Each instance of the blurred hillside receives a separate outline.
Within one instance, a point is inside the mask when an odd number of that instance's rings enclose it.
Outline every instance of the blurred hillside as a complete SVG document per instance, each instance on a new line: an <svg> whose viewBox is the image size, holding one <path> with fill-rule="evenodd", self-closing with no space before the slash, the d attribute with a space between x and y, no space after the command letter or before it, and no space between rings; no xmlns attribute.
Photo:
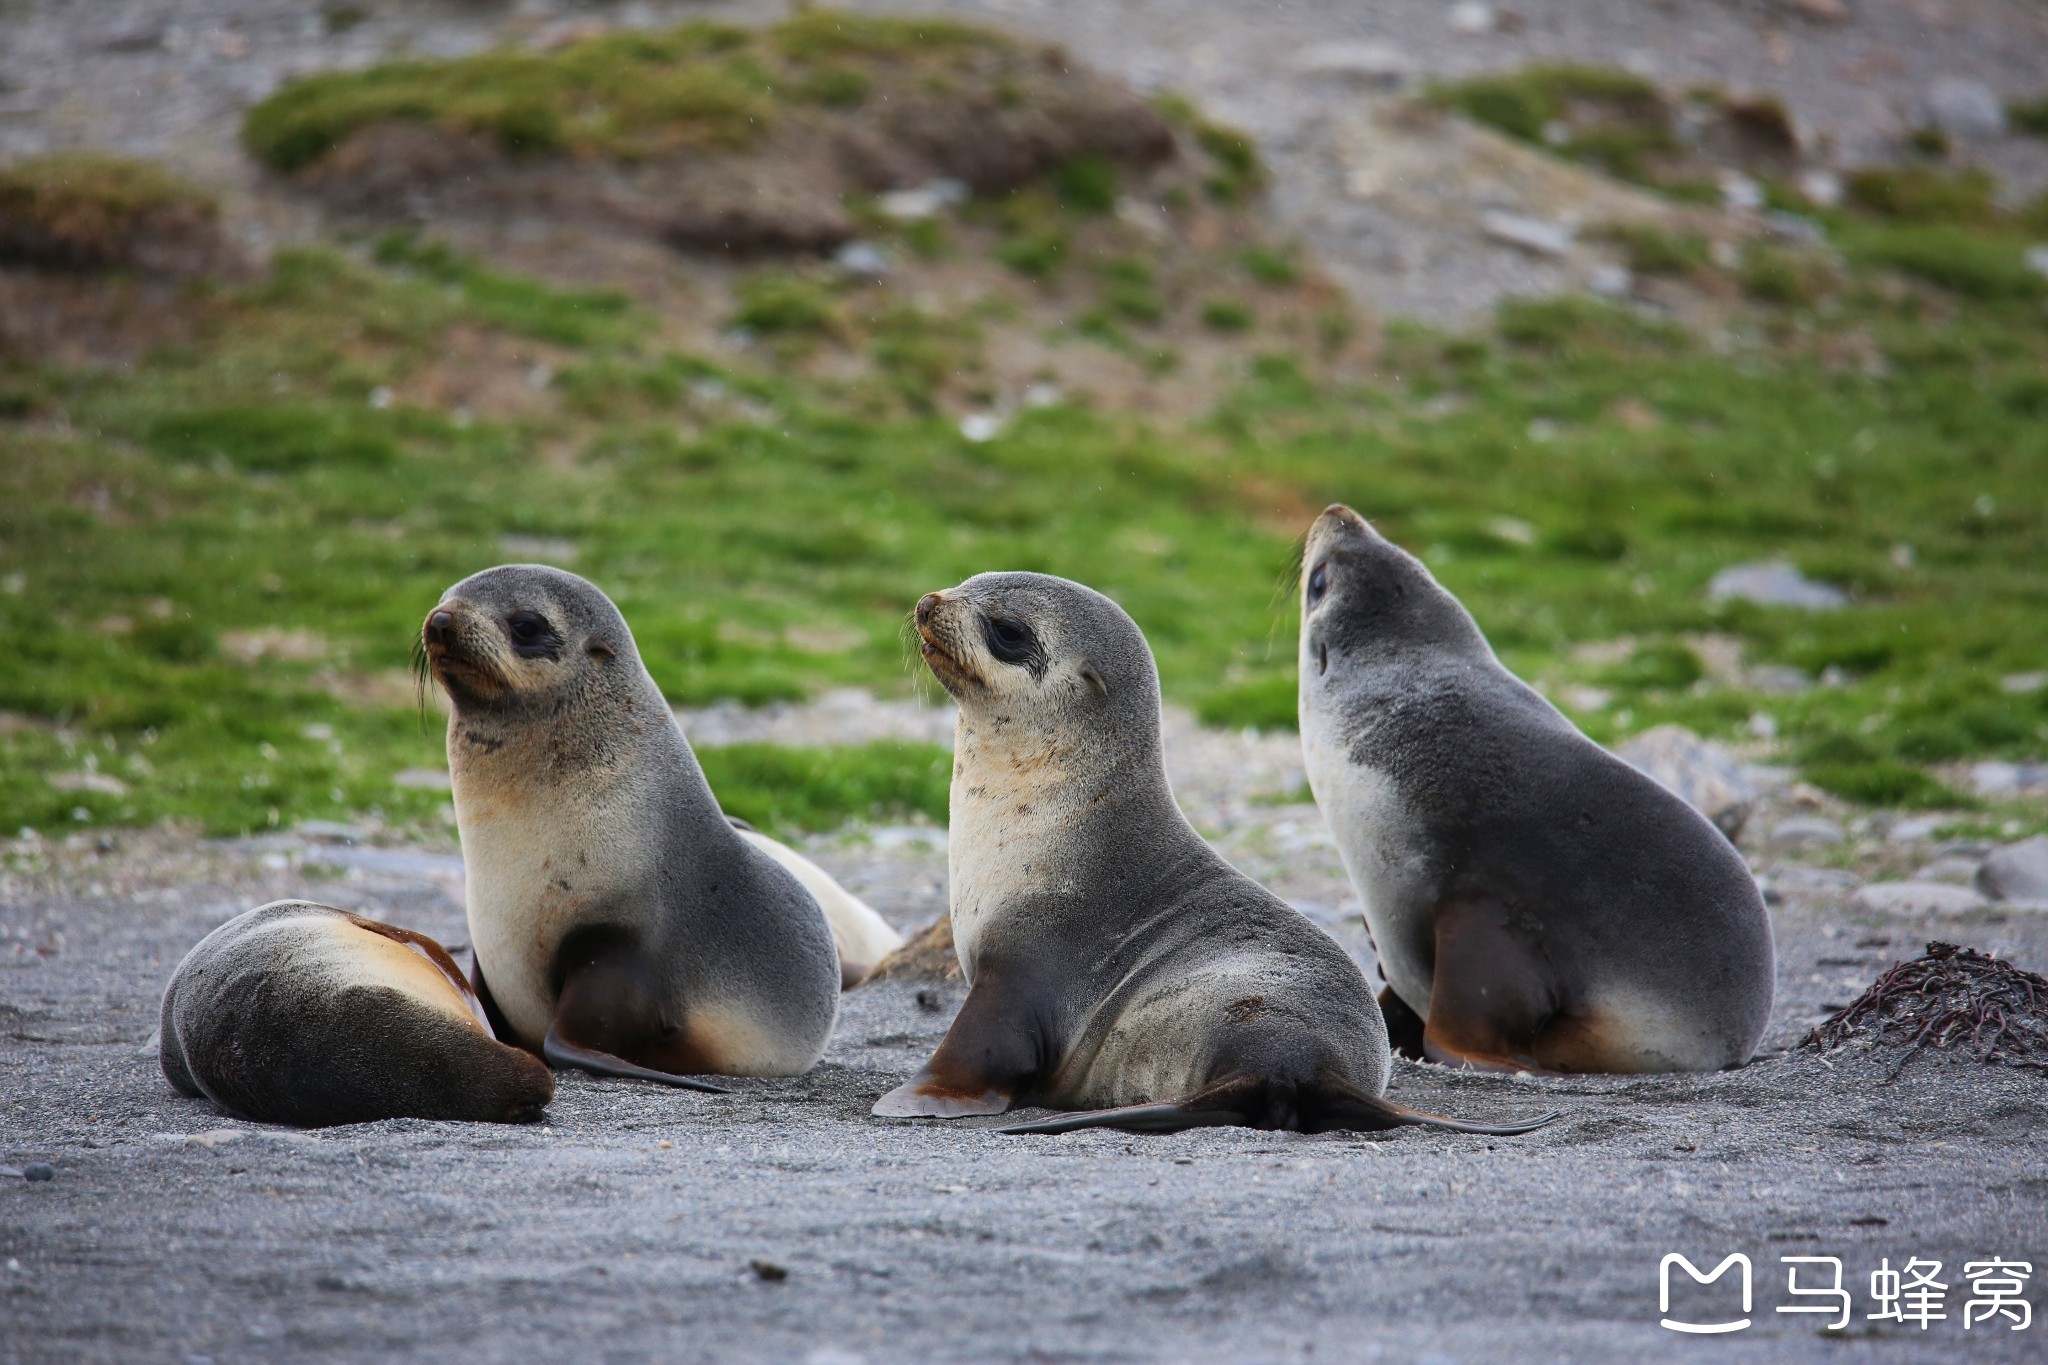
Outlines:
<svg viewBox="0 0 2048 1365"><path fill-rule="evenodd" d="M1606 741L1670 720L1796 768L1834 795L2012 832L2042 823L2030 762L2048 749L2041 473L2048 468L2048 260L2041 101L2011 49L2040 17L2025 7L1850 5L1529 6L1377 9L1378 54L1327 6L1280 7L1264 19L1173 4L1033 9L986 7L1005 27L774 8L732 27L726 6L285 4L1 8L0 177L0 615L14 648L0 666L0 829L188 819L223 832L373 811L396 823L440 816L438 739L405 669L412 633L445 584L499 559L547 559L592 576L622 603L658 680L677 703L791 699L843 684L902 694L916 685L900 622L918 594L990 567L1059 571L1115 593L1154 639L1168 692L1218 725L1291 725L1294 543L1324 502L1348 500L1429 561L1515 666ZM777 818L813 828L852 814L942 811L945 762L925 743L729 755L720 788L806 793ZM1980 91L1938 74L1980 56Z"/></svg>

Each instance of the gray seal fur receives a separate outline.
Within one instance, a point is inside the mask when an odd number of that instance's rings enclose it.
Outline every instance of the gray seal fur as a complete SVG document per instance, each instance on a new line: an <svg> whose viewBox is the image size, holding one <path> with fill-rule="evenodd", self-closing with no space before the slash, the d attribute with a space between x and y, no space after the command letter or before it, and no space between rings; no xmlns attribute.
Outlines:
<svg viewBox="0 0 2048 1365"><path fill-rule="evenodd" d="M1379 1129L1407 1122L1505 1132L1416 1114L1382 1099L1391 1062L1381 1014L1357 966L1317 927L1217 856L1184 819L1169 789L1162 760L1158 680L1151 653L1135 623L1111 600L1077 583L1032 573L984 574L920 601L915 616L928 666L959 702L949 839L953 933L969 994L942 1044L921 1073L876 1103L876 1115L944 1117L1004 1112L1017 1104L1086 1111L1005 1131L1060 1132L1091 1126L1154 1132L1218 1124L1304 1129Z"/></svg>
<svg viewBox="0 0 2048 1365"><path fill-rule="evenodd" d="M230 1113L260 1121L312 1127L401 1117L502 1122L535 1121L554 1093L552 1078L540 1061L493 1038L479 1002L449 954L429 937L325 906L301 901L279 901L245 912L213 930L181 959L162 1000L159 1059L166 1077L181 1094L206 1097Z"/></svg>
<svg viewBox="0 0 2048 1365"><path fill-rule="evenodd" d="M466 871L468 914L479 993L507 1036L558 1065L714 1090L679 1077L701 1074L792 1075L807 1071L823 1052L836 1017L840 967L824 912L794 875L743 837L721 811L666 701L645 668L623 616L604 593L576 575L543 566L510 564L456 583L429 615L421 633L426 662L453 702L446 744Z"/></svg>
<svg viewBox="0 0 2048 1365"><path fill-rule="evenodd" d="M1702 1071L1738 1065L1753 1054L1771 1013L1775 954L1768 916L1748 867L1722 834L1677 796L1585 737L1562 714L1499 663L1471 615L1417 560L1385 539L1349 508L1333 504L1311 528L1304 551L1299 708L1307 775L1360 897L1389 992L1381 997L1398 1043L1431 1059L1486 1068L1578 1072Z"/></svg>

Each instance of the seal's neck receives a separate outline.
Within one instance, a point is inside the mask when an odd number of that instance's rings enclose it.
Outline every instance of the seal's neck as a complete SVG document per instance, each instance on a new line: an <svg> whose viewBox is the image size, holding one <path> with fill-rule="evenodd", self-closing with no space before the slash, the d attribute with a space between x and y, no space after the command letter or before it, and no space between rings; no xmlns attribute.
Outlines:
<svg viewBox="0 0 2048 1365"><path fill-rule="evenodd" d="M1048 896L1079 896L1099 874L1103 859L1149 859L1162 851L1155 845L1120 839L1123 830L1189 829L1173 801L1161 763L1157 716L1119 728L1063 726L993 708L972 713L963 707L956 727L954 775L950 799L949 858L954 932L966 961L982 923L1012 900Z"/></svg>

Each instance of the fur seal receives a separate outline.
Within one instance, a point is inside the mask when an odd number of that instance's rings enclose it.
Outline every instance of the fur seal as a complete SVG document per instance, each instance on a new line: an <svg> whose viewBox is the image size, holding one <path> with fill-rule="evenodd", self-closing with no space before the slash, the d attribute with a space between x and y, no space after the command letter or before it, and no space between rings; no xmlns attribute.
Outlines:
<svg viewBox="0 0 2048 1365"><path fill-rule="evenodd" d="M1154 1132L1223 1124L1318 1131L1417 1124L1486 1133L1519 1133L1547 1120L1495 1127L1422 1115L1382 1098L1391 1062L1381 1014L1359 969L1331 938L1215 854L1184 819L1169 789L1162 762L1160 698L1153 656L1135 623L1111 600L1077 583L1033 573L984 574L919 601L915 615L925 661L959 704L949 838L953 935L970 991L945 1039L921 1072L874 1105L875 1115L948 1117L1000 1113L1020 1104L1089 1111L1002 1130L1045 1134L1099 1126Z"/></svg>
<svg viewBox="0 0 2048 1365"><path fill-rule="evenodd" d="M746 841L781 864L809 891L825 914L839 956L842 988L847 990L864 982L880 963L903 944L904 938L868 904L848 891L824 869L791 848L763 834L738 817L726 817Z"/></svg>
<svg viewBox="0 0 2048 1365"><path fill-rule="evenodd" d="M1665 788L1583 736L1562 714L1500 664L1471 616L1419 561L1384 539L1350 508L1333 504L1309 531L1303 561L1299 710L1307 774L1360 897L1389 991L1381 997L1398 1043L1433 1060L1486 1068L1578 1072L1704 1071L1738 1065L1752 1056L1770 1015L1774 980L1773 932L1745 861L1705 818Z"/></svg>
<svg viewBox="0 0 2048 1365"><path fill-rule="evenodd" d="M423 935L308 901L278 901L243 913L207 934L180 962L162 998L159 1061L173 1088L249 1119L311 1127L402 1117L500 1122L535 1121L554 1093L548 1069L525 1052L495 1041L477 997L442 945Z"/></svg>
<svg viewBox="0 0 2048 1365"><path fill-rule="evenodd" d="M558 1065L712 1091L719 1087L681 1077L703 1074L792 1075L807 1071L821 1055L835 1021L841 974L831 932L815 898L775 859L757 849L724 817L668 705L644 667L624 618L600 589L571 573L533 564L485 570L453 586L421 629L425 661L452 701L446 742L465 868L476 987L501 1034Z"/></svg>

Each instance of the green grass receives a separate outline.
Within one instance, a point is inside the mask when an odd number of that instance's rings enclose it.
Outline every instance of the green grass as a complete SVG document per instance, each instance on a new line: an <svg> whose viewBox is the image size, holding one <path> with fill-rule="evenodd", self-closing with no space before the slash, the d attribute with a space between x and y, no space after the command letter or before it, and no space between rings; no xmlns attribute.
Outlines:
<svg viewBox="0 0 2048 1365"><path fill-rule="evenodd" d="M526 278L493 271L435 241L425 241L409 231L382 235L374 247L374 259L383 264L403 267L458 291L468 310L487 323L512 333L569 346L583 346L623 340L632 335L627 298L616 291L559 290Z"/></svg>
<svg viewBox="0 0 2048 1365"><path fill-rule="evenodd" d="M724 810L768 832L829 831L851 818L881 823L920 816L942 826L946 823L952 764L951 750L935 745L901 742L879 742L862 745L804 748L764 744L747 744L698 749L698 758Z"/></svg>
<svg viewBox="0 0 2048 1365"><path fill-rule="evenodd" d="M792 105L844 109L867 99L874 67L910 65L934 74L961 67L977 53L1010 51L1008 40L984 30L942 21L872 18L814 10L759 31L712 22L692 22L661 31L620 30L578 40L548 52L501 49L457 59L386 62L363 70L321 73L295 80L250 110L243 124L243 140L253 155L276 171L291 172L315 164L360 129L396 121L423 123L492 140L509 153L571 152L631 159L687 148L742 146L762 136Z"/></svg>
<svg viewBox="0 0 2048 1365"><path fill-rule="evenodd" d="M919 594L993 568L1061 572L1112 592L1149 633L1168 695L1217 724L1283 726L1293 717L1295 543L1318 507L1340 498L1362 509L1466 601L1508 664L1559 696L1584 683L1612 698L1575 718L1605 741L1669 720L1729 739L1766 711L1807 777L1861 801L1949 804L1929 765L2048 751L2048 692L2005 694L2000 678L2038 668L2048 617L2038 569L2048 554L2048 337L2039 290L2018 285L2018 239L2006 225L1857 221L1839 225L1843 264L1817 303L1794 296L1753 312L1716 347L1633 312L1578 300L1515 303L1478 336L1390 328L1374 383L1328 384L1272 342L1204 422L1178 423L1069 405L1018 414L994 441L968 443L930 393L971 350L973 323L879 305L862 335L888 381L923 399L878 414L837 383L720 366L666 349L656 320L618 301L507 277L413 238L388 238L362 253L289 251L263 284L194 295L195 336L116 371L1 360L0 441L0 830L188 820L219 833L374 811L397 823L440 821L446 795L393 779L440 763L439 723L416 709L405 665L420 618L449 583L544 539L621 603L657 682L677 703L794 698L842 684L905 693L919 676L902 621ZM883 746L851 751L710 751L704 758L731 810L785 831L943 808L944 761L926 748ZM384 399L448 355L456 331L544 339L559 349L553 384L521 415L466 414ZM1781 555L1852 593L1852 607L1816 614L1708 604L1703 585L1725 565ZM1734 635L1750 657L1835 680L1793 696L1749 692L1705 676L1697 640ZM813 326L803 278L757 271L741 306ZM1142 262L1111 257L1088 274L1137 298L1158 286ZM1881 364L1847 363L1833 343L1851 338ZM1577 645L1631 639L1592 663Z"/></svg>
<svg viewBox="0 0 2048 1365"><path fill-rule="evenodd" d="M2030 99L2014 101L2007 104L2006 110L2010 126L2018 131L2038 136L2048 136L2048 94Z"/></svg>
<svg viewBox="0 0 2048 1365"><path fill-rule="evenodd" d="M1664 229L1649 224L1617 223L1603 226L1593 235L1621 246L1628 268L1639 274L1657 276L1680 276L1709 268L1710 255L1707 241L1698 234Z"/></svg>
<svg viewBox="0 0 2048 1365"><path fill-rule="evenodd" d="M1671 107L1651 81L1619 69L1575 64L1538 64L1511 71L1434 84L1427 93L1431 101L1524 142L1551 146L1562 155L1593 165L1623 179L1640 182L1650 180L1652 159L1677 151L1680 145L1673 130Z"/></svg>

